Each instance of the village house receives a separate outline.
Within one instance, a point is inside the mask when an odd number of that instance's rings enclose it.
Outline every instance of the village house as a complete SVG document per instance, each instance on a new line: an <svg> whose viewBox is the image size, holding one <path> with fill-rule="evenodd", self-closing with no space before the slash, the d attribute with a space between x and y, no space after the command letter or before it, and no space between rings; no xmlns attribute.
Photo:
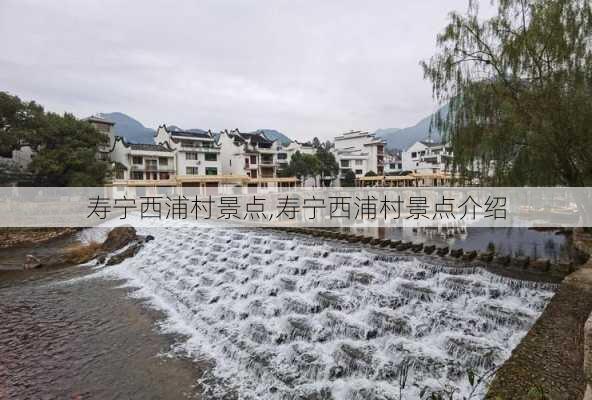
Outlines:
<svg viewBox="0 0 592 400"><path fill-rule="evenodd" d="M295 151L295 147L285 146L278 140L271 140L262 132L243 133L237 129L221 132L218 141L221 151L221 167L224 174L237 177L244 177L246 185L250 187L278 187L295 186L298 181L296 177L278 177L278 170L286 167Z"/></svg>
<svg viewBox="0 0 592 400"><path fill-rule="evenodd" d="M352 170L357 179L363 177L370 172L377 176L384 176L384 141L367 132L361 131L350 131L334 138L334 147L332 150L339 165L340 169L339 179L342 179L347 170Z"/></svg>

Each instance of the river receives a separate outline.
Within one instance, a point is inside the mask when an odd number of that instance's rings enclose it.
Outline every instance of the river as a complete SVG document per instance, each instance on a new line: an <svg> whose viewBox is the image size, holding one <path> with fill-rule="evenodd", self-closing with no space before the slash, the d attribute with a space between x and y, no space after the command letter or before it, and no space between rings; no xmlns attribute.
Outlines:
<svg viewBox="0 0 592 400"><path fill-rule="evenodd" d="M143 228L139 231L156 236L137 256L113 267L84 266L0 279L0 311L7 322L0 327L0 386L0 398L116 398L293 399L415 399L423 392L455 389L457 396L471 394L468 370L481 377L506 360L553 295L553 286L512 280L477 269L460 270L420 258L371 251L345 244L262 230L232 229L216 225L199 227ZM483 397L481 386L473 398Z"/></svg>

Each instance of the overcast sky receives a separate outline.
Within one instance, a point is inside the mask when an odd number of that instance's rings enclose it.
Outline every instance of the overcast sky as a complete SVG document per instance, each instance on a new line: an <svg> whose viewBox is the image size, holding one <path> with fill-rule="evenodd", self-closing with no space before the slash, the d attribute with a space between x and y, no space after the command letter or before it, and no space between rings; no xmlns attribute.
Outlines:
<svg viewBox="0 0 592 400"><path fill-rule="evenodd" d="M122 111L152 128L164 122L188 128L252 130L258 128L275 128L297 139L309 139L316 136L326 139L346 130L410 126L435 110L429 82L424 81L418 63L435 53L435 38L447 22L447 13L453 9L465 10L467 0L371 0L367 1L329 0L315 1L285 0L174 0L92 0L0 0L0 88L27 100L36 100L51 111L69 111L80 117L100 112Z"/></svg>

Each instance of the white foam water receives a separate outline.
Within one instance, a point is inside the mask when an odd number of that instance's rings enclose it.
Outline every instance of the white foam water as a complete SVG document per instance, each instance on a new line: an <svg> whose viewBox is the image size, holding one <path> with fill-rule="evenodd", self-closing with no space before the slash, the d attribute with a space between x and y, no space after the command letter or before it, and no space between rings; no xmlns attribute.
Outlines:
<svg viewBox="0 0 592 400"><path fill-rule="evenodd" d="M127 280L127 285L138 288L137 294L166 313L165 329L184 334L183 349L194 358L213 360L211 375L204 379L205 398L350 400L367 399L415 399L443 389L455 390L458 397L468 396L472 389L467 376L470 369L478 377L492 370L506 359L542 311L553 294L552 286L522 282L499 277L478 269L455 269L416 258L374 253L349 245L271 231L232 229L214 225L206 227L182 227L141 230L156 237L139 254L120 265L100 269L96 274ZM484 389L482 384L472 398L482 398Z"/></svg>

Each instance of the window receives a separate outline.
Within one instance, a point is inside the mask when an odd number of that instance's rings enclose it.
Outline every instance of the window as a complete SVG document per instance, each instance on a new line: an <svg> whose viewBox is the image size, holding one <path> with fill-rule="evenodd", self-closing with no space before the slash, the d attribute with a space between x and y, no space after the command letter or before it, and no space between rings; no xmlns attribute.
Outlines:
<svg viewBox="0 0 592 400"><path fill-rule="evenodd" d="M358 175L364 174L362 173L364 172L360 169L356 169L358 170L355 170L355 174Z"/></svg>
<svg viewBox="0 0 592 400"><path fill-rule="evenodd" d="M186 167L186 175L198 175L199 173L199 168L197 167Z"/></svg>
<svg viewBox="0 0 592 400"><path fill-rule="evenodd" d="M186 155L185 156L186 160L198 160L198 153L194 152L188 152L184 154Z"/></svg>
<svg viewBox="0 0 592 400"><path fill-rule="evenodd" d="M250 156L250 163L253 164L257 164L257 157L255 156Z"/></svg>
<svg viewBox="0 0 592 400"><path fill-rule="evenodd" d="M157 160L147 159L145 163L146 165L146 169L149 170L157 170Z"/></svg>
<svg viewBox="0 0 592 400"><path fill-rule="evenodd" d="M217 161L217 154L215 153L205 153L205 161Z"/></svg>
<svg viewBox="0 0 592 400"><path fill-rule="evenodd" d="M280 160L287 160L287 154L285 153L278 153L277 155L277 159Z"/></svg>
<svg viewBox="0 0 592 400"><path fill-rule="evenodd" d="M120 180L124 179L124 173L123 169L117 169L115 173L115 175L116 179L120 179Z"/></svg>
<svg viewBox="0 0 592 400"><path fill-rule="evenodd" d="M417 157L417 153L416 152L412 152L411 155L412 158L416 158Z"/></svg>
<svg viewBox="0 0 592 400"><path fill-rule="evenodd" d="M170 176L168 172L166 173L160 173L160 179L162 180L166 180L170 179Z"/></svg>
<svg viewBox="0 0 592 400"><path fill-rule="evenodd" d="M363 164L363 160L355 160L355 165L358 166L362 166Z"/></svg>
<svg viewBox="0 0 592 400"><path fill-rule="evenodd" d="M349 168L349 160L341 160L341 167L347 168L348 166Z"/></svg>
<svg viewBox="0 0 592 400"><path fill-rule="evenodd" d="M144 179L144 175L143 172L139 171L132 171L131 174L131 179L134 180L142 180Z"/></svg>
<svg viewBox="0 0 592 400"><path fill-rule="evenodd" d="M133 156L132 159L132 163L135 164L143 164L143 158L140 156Z"/></svg>
<svg viewBox="0 0 592 400"><path fill-rule="evenodd" d="M205 174L208 175L217 175L217 168L215 167L206 167L205 170Z"/></svg>
<svg viewBox="0 0 592 400"><path fill-rule="evenodd" d="M168 166L168 158L164 157L160 157L159 160L159 165L162 166Z"/></svg>

